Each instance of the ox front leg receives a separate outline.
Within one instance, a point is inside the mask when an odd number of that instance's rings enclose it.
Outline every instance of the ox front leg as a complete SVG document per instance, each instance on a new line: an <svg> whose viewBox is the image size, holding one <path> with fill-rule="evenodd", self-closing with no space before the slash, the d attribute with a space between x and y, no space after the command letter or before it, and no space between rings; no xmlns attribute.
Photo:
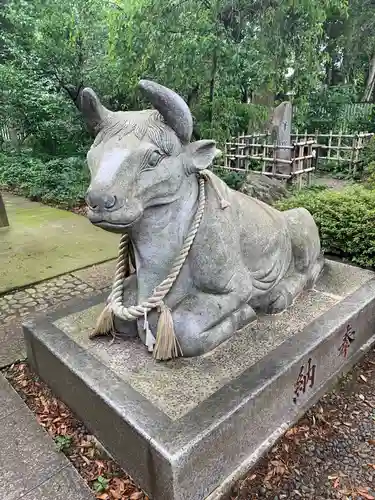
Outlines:
<svg viewBox="0 0 375 500"><path fill-rule="evenodd" d="M210 351L232 336L235 332L256 319L256 313L248 303L251 293L244 299L238 292L232 291L226 294L215 294L198 291L196 294L186 297L179 305L174 312L173 315L176 333L184 356L188 357L201 355Z"/></svg>

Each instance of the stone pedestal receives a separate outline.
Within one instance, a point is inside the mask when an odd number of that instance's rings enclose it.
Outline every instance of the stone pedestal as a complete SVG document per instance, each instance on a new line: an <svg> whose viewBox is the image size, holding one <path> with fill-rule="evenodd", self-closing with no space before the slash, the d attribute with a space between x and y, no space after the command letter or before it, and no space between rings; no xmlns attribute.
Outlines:
<svg viewBox="0 0 375 500"><path fill-rule="evenodd" d="M127 472L156 500L195 500L219 498L275 441L327 388L365 352L375 340L375 282L374 273L328 260L324 273L313 290L304 292L290 309L279 315L261 317L206 356L161 363L155 362L137 339L120 340L110 347L108 339L88 340L88 335L102 306L104 295L87 300L76 300L60 311L23 324L29 360L37 372L83 421Z"/></svg>

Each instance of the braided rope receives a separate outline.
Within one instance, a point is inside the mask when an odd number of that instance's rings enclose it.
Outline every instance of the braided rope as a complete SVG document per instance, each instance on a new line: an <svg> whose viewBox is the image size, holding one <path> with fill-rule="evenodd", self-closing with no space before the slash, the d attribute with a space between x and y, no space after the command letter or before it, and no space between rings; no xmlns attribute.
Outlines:
<svg viewBox="0 0 375 500"><path fill-rule="evenodd" d="M187 257L201 222L203 216L205 205L205 176L199 177L199 198L197 210L191 227L180 252L174 262L171 270L167 277L156 287L151 297L144 301L139 305L126 307L123 304L123 288L124 280L127 275L129 263L129 237L126 233L121 237L115 274L112 290L108 298L108 306L112 311L114 315L123 320L134 320L143 317L153 309L160 306L176 280Z"/></svg>

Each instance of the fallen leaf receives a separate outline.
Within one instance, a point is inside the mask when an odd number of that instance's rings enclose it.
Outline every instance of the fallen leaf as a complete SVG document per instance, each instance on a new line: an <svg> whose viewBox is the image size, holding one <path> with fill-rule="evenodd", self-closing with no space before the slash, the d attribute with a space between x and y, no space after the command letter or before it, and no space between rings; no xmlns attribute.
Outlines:
<svg viewBox="0 0 375 500"><path fill-rule="evenodd" d="M121 492L116 491L112 489L110 489L110 492L113 498L113 499L117 500L121 500L122 496L123 496Z"/></svg>
<svg viewBox="0 0 375 500"><path fill-rule="evenodd" d="M353 425L349 422L343 422L344 425L348 427L351 427Z"/></svg>
<svg viewBox="0 0 375 500"><path fill-rule="evenodd" d="M254 474L249 478L249 482L250 481L254 480L257 476L258 475Z"/></svg>
<svg viewBox="0 0 375 500"><path fill-rule="evenodd" d="M362 400L362 401L366 399L365 398L363 394L358 394L358 398Z"/></svg>
<svg viewBox="0 0 375 500"><path fill-rule="evenodd" d="M133 493L130 497L130 500L139 500L143 498L143 492L137 492Z"/></svg>
<svg viewBox="0 0 375 500"><path fill-rule="evenodd" d="M98 496L97 494L96 498L99 500L109 500L109 495L106 493L104 493Z"/></svg>
<svg viewBox="0 0 375 500"><path fill-rule="evenodd" d="M332 476L328 476L328 480L335 480L339 477L336 475Z"/></svg>
<svg viewBox="0 0 375 500"><path fill-rule="evenodd" d="M365 382L367 382L367 378L363 375L360 375L360 378Z"/></svg>
<svg viewBox="0 0 375 500"><path fill-rule="evenodd" d="M367 500L375 500L375 497L369 494L368 492L368 488L358 488L357 491L361 496Z"/></svg>
<svg viewBox="0 0 375 500"><path fill-rule="evenodd" d="M367 465L375 470L375 464L371 463L367 464Z"/></svg>
<svg viewBox="0 0 375 500"><path fill-rule="evenodd" d="M374 445L375 445L375 439L370 439L368 442L369 444Z"/></svg>
<svg viewBox="0 0 375 500"><path fill-rule="evenodd" d="M88 441L82 440L79 446L84 448L88 448L92 447L92 443Z"/></svg>
<svg viewBox="0 0 375 500"><path fill-rule="evenodd" d="M81 455L82 458L87 465L91 465L89 464L91 463L89 459L83 455Z"/></svg>
<svg viewBox="0 0 375 500"><path fill-rule="evenodd" d="M339 477L338 479L337 477L333 484L333 488L336 488L337 489L339 485L340 481Z"/></svg>

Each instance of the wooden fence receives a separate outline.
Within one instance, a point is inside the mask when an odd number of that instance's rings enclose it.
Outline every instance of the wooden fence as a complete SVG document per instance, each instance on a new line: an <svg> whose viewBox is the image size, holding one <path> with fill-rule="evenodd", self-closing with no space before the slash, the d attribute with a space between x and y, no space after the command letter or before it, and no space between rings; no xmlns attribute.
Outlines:
<svg viewBox="0 0 375 500"><path fill-rule="evenodd" d="M17 145L21 143L25 138L25 133L21 131L19 131L5 124L0 126L0 144L5 143L13 143L13 145Z"/></svg>
<svg viewBox="0 0 375 500"><path fill-rule="evenodd" d="M292 181L296 180L297 187L301 187L305 179L308 186L311 180L311 174L315 169L315 156L314 149L315 143L314 139L308 137L293 141L291 145L286 145L271 143L271 134L254 134L240 136L230 142L226 143L224 158L224 164L220 167L229 170L251 172L277 178L286 181Z"/></svg>
<svg viewBox="0 0 375 500"><path fill-rule="evenodd" d="M297 132L291 135L291 145L273 143L269 133L264 134L242 135L226 143L222 168L229 170L241 172L251 172L281 179L287 181L293 181L299 189L305 184L310 185L312 172L316 169L319 162L330 162L347 163L349 172L355 173L361 161L361 152L374 134L365 132L350 134L342 132L337 133L321 134L317 131L311 134L306 131L302 134Z"/></svg>
<svg viewBox="0 0 375 500"><path fill-rule="evenodd" d="M331 131L327 134L322 134L317 131L313 134L308 134L306 130L303 135L297 133L292 135L292 140L297 141L307 137L312 137L315 143L314 147L316 151L317 162L334 162L347 164L349 173L355 172L358 166L362 161L360 153L368 143L374 134L365 132L357 132L353 134L346 133L342 131L335 133Z"/></svg>

